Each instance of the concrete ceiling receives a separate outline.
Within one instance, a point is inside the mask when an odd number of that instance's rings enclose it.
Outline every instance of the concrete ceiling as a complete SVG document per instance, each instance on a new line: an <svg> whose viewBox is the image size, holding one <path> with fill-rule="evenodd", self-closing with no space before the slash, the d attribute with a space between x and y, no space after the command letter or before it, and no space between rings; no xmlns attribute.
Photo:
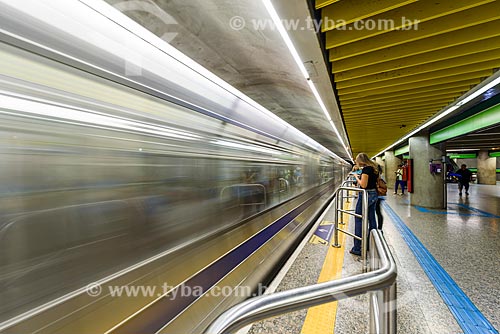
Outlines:
<svg viewBox="0 0 500 334"><path fill-rule="evenodd" d="M234 0L148 0L131 1L105 0L109 3L155 34L161 37L182 52L292 125L340 156L347 157L346 151L319 106L305 78L301 73L278 31L274 29L255 29L251 20L271 20L269 15L262 1ZM339 111L322 51L314 31L297 31L293 37L300 45L302 61L309 63L314 75L311 75L324 99L332 119L337 126L345 144L349 146L347 137ZM290 14L307 17L309 13L306 1L299 0L276 1L277 5L287 9ZM233 17L240 17L247 25L243 28L238 30L231 28L230 22Z"/></svg>
<svg viewBox="0 0 500 334"><path fill-rule="evenodd" d="M324 54L314 29L289 29L288 32L322 98L344 142L354 153L363 152L374 155L431 118L448 105L488 77L500 66L500 0L445 0L441 1L393 0L311 0L323 21ZM270 17L261 1L233 0L105 0L109 3L283 119L340 156L347 158L348 153L332 129L278 31L270 28L256 29L252 24L257 20L270 23ZM307 0L272 0L282 19L306 21L310 14ZM381 20L393 20L396 30L382 28L360 29L355 24L377 22ZM230 22L236 16L246 24L242 29L233 29ZM332 86L330 71L326 65L330 60L334 81ZM455 138L456 147L470 148ZM408 22L418 22L418 27L405 26Z"/></svg>
<svg viewBox="0 0 500 334"><path fill-rule="evenodd" d="M363 151L373 155L384 149L423 123L487 77L491 76L500 65L500 1L490 0L442 0L438 1L396 0L314 0L323 20L323 31L333 71L341 109L354 153ZM389 22L393 22L393 30L383 25ZM409 22L418 22L418 25L409 26ZM370 29L366 24L371 24L376 28ZM334 21L327 24L329 18Z"/></svg>

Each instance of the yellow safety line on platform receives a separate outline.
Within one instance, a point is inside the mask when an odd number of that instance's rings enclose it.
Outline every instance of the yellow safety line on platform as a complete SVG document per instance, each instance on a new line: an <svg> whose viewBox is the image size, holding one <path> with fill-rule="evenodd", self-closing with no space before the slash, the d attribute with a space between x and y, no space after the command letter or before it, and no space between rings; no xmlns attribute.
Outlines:
<svg viewBox="0 0 500 334"><path fill-rule="evenodd" d="M334 332L337 308L338 302L332 302L322 305L309 308L304 324L301 331L301 334L333 334ZM339 242L342 246L339 248L335 248L330 245L318 280L318 283L324 282L340 278L341 277L344 255L345 233L339 233ZM347 222L343 229L347 229L349 219L349 215L344 214L344 222ZM344 210L349 210L350 204L348 203L344 203Z"/></svg>

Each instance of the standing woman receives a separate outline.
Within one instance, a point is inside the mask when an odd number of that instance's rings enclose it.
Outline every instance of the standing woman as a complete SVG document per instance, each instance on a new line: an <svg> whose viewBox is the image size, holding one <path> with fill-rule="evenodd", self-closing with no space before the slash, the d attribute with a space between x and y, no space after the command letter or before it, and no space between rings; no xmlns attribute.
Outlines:
<svg viewBox="0 0 500 334"><path fill-rule="evenodd" d="M356 158L356 165L363 170L360 175L355 175L358 185L367 191L368 195L368 213L369 231L377 228L375 217L375 205L378 198L376 188L376 184L378 176L378 165L374 162L364 153L359 153ZM355 217L355 235L362 238L362 219L358 217ZM361 255L361 241L357 239L354 239L354 246L350 251L351 254L357 255ZM355 212L360 215L362 214L362 204L363 201L361 193L357 201Z"/></svg>

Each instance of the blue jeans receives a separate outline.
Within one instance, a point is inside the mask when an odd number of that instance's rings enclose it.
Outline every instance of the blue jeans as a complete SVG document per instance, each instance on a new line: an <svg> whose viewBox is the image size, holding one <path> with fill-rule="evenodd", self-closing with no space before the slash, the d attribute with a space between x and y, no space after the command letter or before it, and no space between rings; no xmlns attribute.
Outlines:
<svg viewBox="0 0 500 334"><path fill-rule="evenodd" d="M403 195L405 190L406 185L406 181L398 180L396 180L395 187L395 188L394 192L396 193L398 192L398 188L400 184L401 185L402 193Z"/></svg>
<svg viewBox="0 0 500 334"><path fill-rule="evenodd" d="M375 205L378 199L378 196L376 190L368 190L368 215L369 231L377 228L376 220L375 215ZM355 235L362 238L362 219L355 216ZM357 214L362 214L362 196L360 195L357 200L355 212ZM361 252L361 241L357 239L354 239L354 246L351 250L356 253ZM368 237L369 239L369 232Z"/></svg>

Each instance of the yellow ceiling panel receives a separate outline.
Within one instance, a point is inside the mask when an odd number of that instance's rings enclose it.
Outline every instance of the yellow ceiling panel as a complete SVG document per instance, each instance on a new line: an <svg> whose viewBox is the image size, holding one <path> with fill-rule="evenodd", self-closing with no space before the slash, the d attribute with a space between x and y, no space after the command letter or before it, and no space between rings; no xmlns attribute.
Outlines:
<svg viewBox="0 0 500 334"><path fill-rule="evenodd" d="M418 1L419 0L408 0L404 1L398 0L380 0L376 1L372 0L359 0L353 1L346 0L342 1L336 2L322 9L323 24L322 29L323 32L337 28L353 22L373 16L410 3Z"/></svg>
<svg viewBox="0 0 500 334"><path fill-rule="evenodd" d="M331 35L343 32L339 30L326 32L326 48L335 48L331 51L333 60L338 60L354 56L413 41L453 31L487 22L496 20L500 18L500 0L480 6L419 24L415 29L394 31L379 35L372 38L354 42L338 47L330 43ZM413 13L408 13L408 19L411 19Z"/></svg>
<svg viewBox="0 0 500 334"><path fill-rule="evenodd" d="M367 107L369 108L380 105L390 106L395 104L398 105L402 103L406 104L410 104L417 103L423 99L428 100L437 97L437 98L444 97L448 98L455 97L462 94L466 92L470 89L470 86L464 86L462 87L436 91L432 92L426 92L414 94L410 94L403 96L398 97L394 96L383 97L379 99L364 99L360 101L353 100L349 100L345 102L341 102L343 107L343 110L347 108L362 108Z"/></svg>
<svg viewBox="0 0 500 334"><path fill-rule="evenodd" d="M368 113L373 112L399 110L407 108L413 108L428 105L434 105L436 104L445 105L453 101L456 95L450 95L446 96L438 97L422 99L416 103L413 101L399 100L399 103L395 102L392 104L375 104L371 106L357 107L343 107L344 116L347 120L347 116L352 113L356 114L363 113Z"/></svg>
<svg viewBox="0 0 500 334"><path fill-rule="evenodd" d="M330 50L330 61L333 62L333 69L334 73L345 71L366 66L403 58L415 55L420 56L432 51L447 49L453 46L467 50L472 50L467 43L484 40L494 37L500 36L500 20L496 20L490 22L454 31L433 36L423 39L410 42L364 54L358 56L354 56L340 60L334 59L333 50Z"/></svg>
<svg viewBox="0 0 500 334"><path fill-rule="evenodd" d="M374 101L389 98L391 99L399 97L403 97L414 94L425 94L426 92L431 93L448 88L452 89L456 87L468 87L467 91L468 90L482 81L478 78L474 77L473 79L469 79L461 81L449 82L442 84L433 84L417 88L404 89L395 91L393 91L389 94L384 94L379 92L369 91L362 91L352 94L339 96L341 104L346 102L346 101L359 103L361 101Z"/></svg>
<svg viewBox="0 0 500 334"><path fill-rule="evenodd" d="M492 59L498 59L492 55L500 53L500 36L495 37L448 48L432 51L425 53L379 63L337 73L335 74L336 81L340 81L368 76L368 75L380 73L426 64L433 63L437 68L441 66L445 68L467 64L472 62L482 61ZM452 65L454 61L460 63L457 65ZM473 57L470 61L466 56ZM484 58L480 57L483 52Z"/></svg>
<svg viewBox="0 0 500 334"><path fill-rule="evenodd" d="M434 62L402 69L393 70L357 78L353 79L337 80L337 88L341 89L363 85L365 87L371 83L375 84L379 87L384 87L398 85L404 82L416 82L430 79L431 78L440 78L444 77L500 67L500 49L474 54L443 61Z"/></svg>
<svg viewBox="0 0 500 334"><path fill-rule="evenodd" d="M317 0L315 5L316 9L319 9L332 4L336 2L342 1L340 0Z"/></svg>
<svg viewBox="0 0 500 334"><path fill-rule="evenodd" d="M488 77L493 73L493 70L484 70L482 71L469 72L465 73L442 77L433 77L421 80L416 80L408 81L403 78L396 82L396 79L386 83L378 85L377 83L369 84L362 86L351 87L343 89L338 88L339 95L352 94L361 91L365 92L370 91L374 94L389 93L409 89L413 89L427 86L431 84L442 84L477 78Z"/></svg>
<svg viewBox="0 0 500 334"><path fill-rule="evenodd" d="M456 0L452 2L446 1L439 2L435 1L418 1L403 7L399 7L388 12L386 12L370 17L369 20L377 23L377 29L356 29L360 25L356 23L351 23L342 28L337 28L342 33L333 33L329 35L329 46L337 47L357 41L372 37L394 30L404 29L410 27L412 23L416 21L420 24L427 21L481 5L495 1L496 0ZM412 13L411 19L404 19L408 13Z"/></svg>
<svg viewBox="0 0 500 334"><path fill-rule="evenodd" d="M487 77L500 67L500 0L486 0L395 1L391 0L334 1L328 0L316 0L316 7L321 9L324 24L327 19L343 20L334 27L325 27L326 51L331 62L337 97L353 152L366 152L370 155L374 155L423 123ZM393 26L380 25L373 29L359 29L361 20L385 23L392 22ZM419 21L418 25L409 26L402 18Z"/></svg>
<svg viewBox="0 0 500 334"><path fill-rule="evenodd" d="M371 111L369 110L354 111L352 110L344 112L344 119L347 120L350 118L357 117L361 115L368 117L378 118L382 116L392 115L404 113L406 115L419 115L424 110L435 110L443 107L449 104L451 102L448 100L442 100L440 101L435 101L425 102L419 105L402 107L378 108Z"/></svg>

